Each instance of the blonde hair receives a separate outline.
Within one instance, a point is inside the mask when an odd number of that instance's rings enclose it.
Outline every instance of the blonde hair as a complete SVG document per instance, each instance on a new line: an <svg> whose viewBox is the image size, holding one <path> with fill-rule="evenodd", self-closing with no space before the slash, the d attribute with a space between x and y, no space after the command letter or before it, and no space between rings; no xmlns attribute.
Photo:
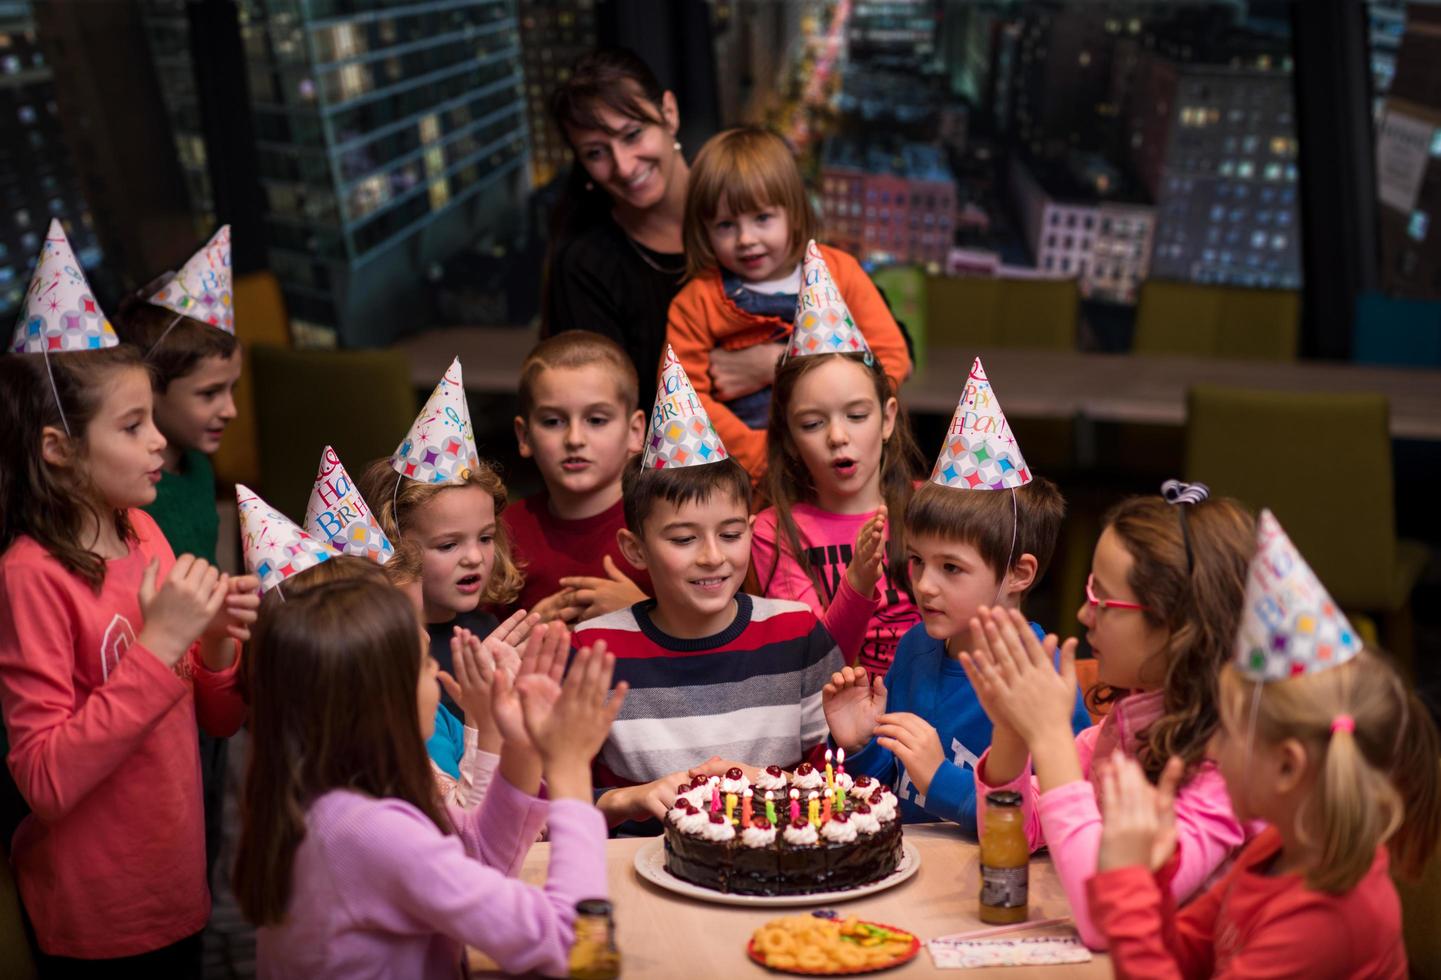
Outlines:
<svg viewBox="0 0 1441 980"><path fill-rule="evenodd" d="M788 218L791 251L786 261L798 262L808 241L818 236L818 221L806 193L792 150L779 135L755 126L726 130L705 142L691 167L685 204L683 237L688 277L693 277L718 266L706 226L723 207L733 215L773 206L784 210Z"/></svg>
<svg viewBox="0 0 1441 980"><path fill-rule="evenodd" d="M458 485L420 483L397 474L387 459L379 459L368 465L358 482L362 495L371 505L372 512L382 529L399 551L404 543L400 527L410 524L416 511L441 493ZM492 465L483 460L466 476L464 485L480 487L492 498L496 517L495 559L480 602L509 605L518 597L525 578L514 562L510 542L503 523L499 519L507 503L506 488Z"/></svg>
<svg viewBox="0 0 1441 980"><path fill-rule="evenodd" d="M423 581L423 550L413 541L402 540L395 543L393 555L382 567L383 574L392 585L401 587Z"/></svg>
<svg viewBox="0 0 1441 980"><path fill-rule="evenodd" d="M576 329L564 331L541 341L526 357L521 366L518 390L518 414L528 422L534 406L534 386L543 372L549 369L577 369L597 364L606 369L617 387L617 394L624 410L629 413L638 409L638 379L635 365L619 344L610 338L592 331Z"/></svg>
<svg viewBox="0 0 1441 980"><path fill-rule="evenodd" d="M1316 782L1296 816L1298 838L1318 850L1318 861L1305 875L1308 888L1340 894L1352 889L1371 868L1376 848L1386 842L1396 867L1408 876L1419 876L1441 835L1441 741L1428 711L1384 657L1365 651L1342 665L1276 682L1262 683L1248 679L1232 664L1221 673L1222 709L1230 731L1245 734L1254 707L1254 739L1270 746L1291 738L1300 741L1316 764ZM1354 731L1333 722L1343 714L1354 721Z"/></svg>

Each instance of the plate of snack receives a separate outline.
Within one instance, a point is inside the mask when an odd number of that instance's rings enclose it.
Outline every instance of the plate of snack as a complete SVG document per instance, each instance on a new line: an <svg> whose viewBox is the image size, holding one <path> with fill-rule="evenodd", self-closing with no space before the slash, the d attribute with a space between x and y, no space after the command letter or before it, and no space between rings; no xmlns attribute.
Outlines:
<svg viewBox="0 0 1441 980"><path fill-rule="evenodd" d="M860 974L880 971L904 964L918 955L921 945L919 937L893 926L861 920L853 916L841 919L830 913L796 915L772 920L756 930L747 946L747 952L751 959L769 969L794 974L823 976Z"/></svg>
<svg viewBox="0 0 1441 980"><path fill-rule="evenodd" d="M770 766L752 782L736 767L721 777L698 776L677 789L676 801L666 817L664 836L641 847L634 860L637 873L654 884L686 896L722 904L758 906L810 906L859 897L890 888L910 878L919 869L919 853L903 841L897 799L889 789L864 776L853 779L841 769L821 771L804 764L791 774Z"/></svg>

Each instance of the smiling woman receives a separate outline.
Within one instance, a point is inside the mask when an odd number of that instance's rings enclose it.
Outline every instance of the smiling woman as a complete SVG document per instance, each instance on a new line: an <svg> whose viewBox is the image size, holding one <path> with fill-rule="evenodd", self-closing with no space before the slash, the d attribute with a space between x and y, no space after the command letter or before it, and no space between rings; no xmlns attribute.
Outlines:
<svg viewBox="0 0 1441 980"><path fill-rule="evenodd" d="M689 170L676 135L680 120L674 95L664 89L642 60L625 49L603 49L583 56L551 98L551 116L573 149L576 161L554 220L552 251L548 263L543 332L547 335L573 329L587 329L617 340L631 358L641 379L657 377L668 307L686 270L680 235Z"/></svg>

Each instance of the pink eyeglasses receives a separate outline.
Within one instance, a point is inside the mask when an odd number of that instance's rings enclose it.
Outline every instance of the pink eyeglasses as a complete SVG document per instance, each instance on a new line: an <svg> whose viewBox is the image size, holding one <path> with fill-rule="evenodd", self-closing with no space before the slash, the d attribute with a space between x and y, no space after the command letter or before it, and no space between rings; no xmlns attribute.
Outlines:
<svg viewBox="0 0 1441 980"><path fill-rule="evenodd" d="M1093 587L1094 576L1093 572L1088 578L1086 584L1086 597L1089 604L1101 610L1114 609L1127 609L1145 611L1149 611L1149 607L1143 604L1125 601L1108 599L1100 599L1095 595Z"/></svg>

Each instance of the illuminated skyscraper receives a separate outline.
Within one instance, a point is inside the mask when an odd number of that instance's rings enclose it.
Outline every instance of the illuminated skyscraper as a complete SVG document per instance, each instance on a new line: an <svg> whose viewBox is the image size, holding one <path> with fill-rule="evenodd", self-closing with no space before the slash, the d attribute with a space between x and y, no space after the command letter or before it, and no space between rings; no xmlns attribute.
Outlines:
<svg viewBox="0 0 1441 980"><path fill-rule="evenodd" d="M531 174L534 187L542 187L570 164L570 153L567 145L549 119L548 100L550 92L568 76L570 66L583 54L596 46L596 20L593 0L519 0L519 21L526 90L526 109L531 137Z"/></svg>

